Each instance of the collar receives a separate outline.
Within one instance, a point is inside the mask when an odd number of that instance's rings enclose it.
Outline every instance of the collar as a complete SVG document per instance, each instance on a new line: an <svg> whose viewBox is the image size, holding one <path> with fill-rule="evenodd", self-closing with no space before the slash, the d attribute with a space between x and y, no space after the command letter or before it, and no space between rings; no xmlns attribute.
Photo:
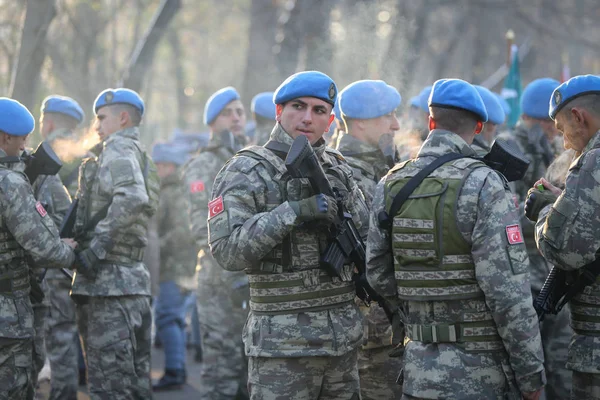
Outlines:
<svg viewBox="0 0 600 400"><path fill-rule="evenodd" d="M431 131L417 154L417 158L429 156L433 156L437 157L449 153L457 153L469 156L477 157L477 153L458 135L449 131L438 129Z"/></svg>
<svg viewBox="0 0 600 400"><path fill-rule="evenodd" d="M123 138L127 138L135 140L139 140L140 134L139 127L130 127L116 132L109 136L104 142L104 148L114 141L117 141Z"/></svg>
<svg viewBox="0 0 600 400"><path fill-rule="evenodd" d="M272 131L270 136L270 140L289 146L291 146L294 140L283 128L280 123L276 123ZM322 137L316 144L312 146L314 151L320 159L323 154L326 147L326 142Z"/></svg>
<svg viewBox="0 0 600 400"><path fill-rule="evenodd" d="M590 140L583 150L582 154L594 148L600 148L600 131L599 129Z"/></svg>

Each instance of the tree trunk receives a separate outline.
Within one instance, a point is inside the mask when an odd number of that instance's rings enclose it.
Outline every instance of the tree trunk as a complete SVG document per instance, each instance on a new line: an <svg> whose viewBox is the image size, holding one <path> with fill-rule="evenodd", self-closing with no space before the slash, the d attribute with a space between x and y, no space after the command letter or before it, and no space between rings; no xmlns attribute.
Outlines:
<svg viewBox="0 0 600 400"><path fill-rule="evenodd" d="M172 65L174 72L176 84L177 117L176 119L178 127L184 130L187 129L187 122L185 117L187 114L188 103L188 98L185 93L186 81L185 72L183 66L183 55L180 41L177 30L171 29L169 32L167 37L171 48L173 58L172 61Z"/></svg>
<svg viewBox="0 0 600 400"><path fill-rule="evenodd" d="M333 52L329 28L330 24L331 6L330 2L319 0L302 0L303 12L303 21L302 25L307 33L305 37L306 53L306 64L305 66L307 70L317 70L328 74L332 74L332 52Z"/></svg>

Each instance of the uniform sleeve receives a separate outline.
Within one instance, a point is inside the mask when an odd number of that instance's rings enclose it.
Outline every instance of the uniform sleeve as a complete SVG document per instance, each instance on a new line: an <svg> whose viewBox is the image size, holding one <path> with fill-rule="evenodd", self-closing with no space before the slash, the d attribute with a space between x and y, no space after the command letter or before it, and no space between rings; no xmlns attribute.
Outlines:
<svg viewBox="0 0 600 400"><path fill-rule="evenodd" d="M61 241L58 236L58 230L50 217L40 203L35 200L30 186L23 177L16 174L8 174L0 184L0 201L6 226L20 246L32 257L37 266L51 268L69 268L74 261L74 254L70 247Z"/></svg>
<svg viewBox="0 0 600 400"><path fill-rule="evenodd" d="M68 192L57 175L47 176L40 187L39 192L38 200L45 202L48 206L47 210L56 226L60 226L71 204L71 199Z"/></svg>
<svg viewBox="0 0 600 400"><path fill-rule="evenodd" d="M366 245L366 273L369 284L378 292L382 295L389 298L396 298L397 294L397 288L391 251L388 231L379 227L378 214L385 209L384 194L384 177L376 187L374 193L370 216L368 233Z"/></svg>
<svg viewBox="0 0 600 400"><path fill-rule="evenodd" d="M134 152L128 152L114 157L107 157L99 168L98 178L111 182L108 186L112 188L112 200L105 217L95 226L95 235L90 245L92 249L100 248L106 251L110 251L114 244L112 240L119 232L136 221L140 213L149 207L149 199L141 167Z"/></svg>
<svg viewBox="0 0 600 400"><path fill-rule="evenodd" d="M477 215L472 234L472 255L475 266L475 273L478 284L485 295L485 299L503 342L518 384L522 392L532 392L542 387L545 382L543 355L537 317L532 304L529 276L529 262L515 206L510 194L497 174L485 169L479 169L472 173L466 181L459 199L459 208L476 211Z"/></svg>
<svg viewBox="0 0 600 400"><path fill-rule="evenodd" d="M271 211L266 212L266 197L269 196L264 179L270 179L264 170L262 176L258 170L261 166L253 168L247 168L248 164L256 162L246 157L236 157L218 174L210 203L209 228L209 242L213 256L224 269L235 271L250 268L258 263L266 254L283 241L284 237L292 231L297 218L295 213L287 201L281 204Z"/></svg>
<svg viewBox="0 0 600 400"><path fill-rule="evenodd" d="M183 173L183 180L185 188L190 228L195 241L200 249L208 249L208 228L207 224L208 212L208 201L209 203L215 173L219 168L217 161L218 157L207 157L208 153L194 157L185 167Z"/></svg>
<svg viewBox="0 0 600 400"><path fill-rule="evenodd" d="M543 209L536 225L536 240L538 248L546 259L560 268L568 270L578 269L588 263L594 261L600 248L600 150L594 150L584 156L581 167L577 165L573 167L567 177L565 189L554 204Z"/></svg>

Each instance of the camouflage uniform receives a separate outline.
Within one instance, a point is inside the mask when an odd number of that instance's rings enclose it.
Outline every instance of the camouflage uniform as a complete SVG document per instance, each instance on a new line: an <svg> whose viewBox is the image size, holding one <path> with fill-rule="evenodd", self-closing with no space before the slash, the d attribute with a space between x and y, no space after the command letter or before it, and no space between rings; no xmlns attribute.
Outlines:
<svg viewBox="0 0 600 400"><path fill-rule="evenodd" d="M399 399L402 394L402 386L396 383L396 378L401 368L401 358L391 358L387 355L394 349L391 343L392 332L391 326L382 308L374 304L370 307L366 307L362 302L357 299L360 309L363 314L363 343L358 354L358 366L362 398L366 400L373 399ZM344 134L339 141L337 150L341 152L352 169L354 178L358 186L364 194L367 205L370 207L376 183L389 171L389 166L385 163L383 155L379 149L357 139L348 134Z"/></svg>
<svg viewBox="0 0 600 400"><path fill-rule="evenodd" d="M480 135L482 134L479 134L474 137L473 144L472 142L471 146L478 156L482 157L489 153L489 152L491 148L490 144Z"/></svg>
<svg viewBox="0 0 600 400"><path fill-rule="evenodd" d="M235 153L234 149L222 144L219 136L211 136L208 146L186 164L184 171L184 178L189 196L189 208L192 233L199 249L197 271L197 304L202 336L203 365L200 388L200 399L231 399L239 389L246 386L244 368L245 362L243 354L241 339L242 330L247 313L246 308L248 293L247 278L243 272L229 272L222 269L210 253L208 246L208 234L207 219L209 212L207 205L209 201L214 179L221 168Z"/></svg>
<svg viewBox="0 0 600 400"><path fill-rule="evenodd" d="M406 398L499 399L520 399L520 392L532 392L541 388L545 382L541 341L530 292L527 254L520 232L516 210L507 185L501 177L481 162L468 158L452 161L435 170L417 189L393 219L394 247L390 249L389 231L378 226L378 214L389 207L394 195L404 183L436 158L451 152L475 157L474 152L462 138L448 131L432 130L415 159L398 165L377 185L373 201L367 245L367 277L373 288L399 306L406 331L404 358L403 391Z"/></svg>
<svg viewBox="0 0 600 400"><path fill-rule="evenodd" d="M76 272L73 281L72 294L77 304L77 320L88 367L88 386L91 399L114 399L151 398L150 374L151 333L150 282L149 272L142 261L146 240L147 226L157 207L159 184L154 165L139 142L139 131L136 126L113 133L103 143L103 149L98 157L85 159L80 168L78 196L80 200L76 218L75 231L82 249L91 248L99 259L92 276L85 276ZM106 216L93 228L86 229L86 225L106 204L110 204Z"/></svg>
<svg viewBox="0 0 600 400"><path fill-rule="evenodd" d="M270 129L262 125L256 125L255 132L254 143L257 145L261 146L265 144L269 139L270 135Z"/></svg>
<svg viewBox="0 0 600 400"><path fill-rule="evenodd" d="M288 202L310 197L314 194L306 179L291 179L281 158L267 148L255 146L238 153L221 171L215 180L209 216L209 239L212 253L222 267L232 271L246 271L250 284L250 312L243 333L246 354L249 358L249 388L251 399L358 399L360 390L356 358L362 339L361 313L354 302L354 285L351 281L352 267L346 266L342 272L343 280L332 278L319 268L319 258L327 243L326 231L314 223L296 224L297 216ZM351 170L336 151L326 147L322 139L314 149L333 187L338 189L360 232L366 233L367 208L362 195L353 179ZM292 139L278 123L269 138L284 148L291 145Z"/></svg>
<svg viewBox="0 0 600 400"><path fill-rule="evenodd" d="M519 204L519 215L530 262L531 284L534 298L538 295L551 268L547 262L540 254L535 243L534 232L534 224L525 217L524 210L524 203L528 191L538 179L545 176L547 169L557 154L554 144L549 141L544 133L538 125L534 125L531 129L526 129L525 124L519 123L512 133L503 133L502 138L512 140L529 159L530 164L523 179L514 183L516 197ZM568 398L571 385L570 373L565 366L567 359L567 348L572 332L568 325L569 311L565 310L558 315L548 315L540 325L545 361L545 367L548 383L545 389L548 400Z"/></svg>
<svg viewBox="0 0 600 400"><path fill-rule="evenodd" d="M549 262L564 270L576 270L597 258L597 252L600 247L600 193L597 188L600 177L600 131L589 142L580 156L573 161L569 170L564 191L554 204L543 209L540 214L536 226L536 239L539 250ZM573 371L572 399L600 399L600 376L598 368L600 364L600 353L596 351L600 346L600 322L597 304L600 304L600 284L596 283L587 287L570 302L571 310L571 326L574 332L568 350L567 368Z"/></svg>
<svg viewBox="0 0 600 400"><path fill-rule="evenodd" d="M9 400L32 398L33 394L32 377L33 368L32 357L34 329L33 324L33 312L29 297L29 274L31 273L25 260L26 255L31 256L35 264L41 267L68 267L74 262L74 255L70 247L59 241L57 228L41 204L34 199L31 187L24 174L12 170L5 165L0 164L0 236L3 243L1 254L0 282L0 398ZM0 149L0 158L7 155Z"/></svg>

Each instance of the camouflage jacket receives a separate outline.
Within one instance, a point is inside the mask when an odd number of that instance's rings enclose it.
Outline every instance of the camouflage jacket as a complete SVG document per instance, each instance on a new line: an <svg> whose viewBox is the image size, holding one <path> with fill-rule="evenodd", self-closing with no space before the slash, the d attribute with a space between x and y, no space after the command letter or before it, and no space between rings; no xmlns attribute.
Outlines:
<svg viewBox="0 0 600 400"><path fill-rule="evenodd" d="M25 175L12 169L14 165L0 165L0 240L2 244L0 274L0 337L11 338L25 338L33 336L33 314L29 297L29 269L25 259L26 255L30 256L36 265L46 268L70 267L74 260L74 254L70 247L60 241L57 228L40 202L35 200L31 187ZM7 155L0 149L0 158Z"/></svg>
<svg viewBox="0 0 600 400"><path fill-rule="evenodd" d="M224 290L230 290L233 285L247 285L247 280L243 272L231 272L223 270L215 260L209 250L207 219L209 215L208 201L209 202L214 180L222 166L235 154L235 150L221 143L221 139L216 135L211 135L208 145L204 148L184 166L183 175L183 180L186 187L189 218L191 226L192 236L196 243L196 248L199 248L197 269L198 273L198 284L221 285Z"/></svg>
<svg viewBox="0 0 600 400"><path fill-rule="evenodd" d="M253 280L286 280L297 275L296 286L289 291L290 297L296 298L299 291L319 296L314 287L321 287L322 272L318 266L319 256L327 244L326 230L322 226L298 223L296 214L287 201L310 197L314 194L307 179L292 179L271 163L277 156L269 150L263 148L256 150L250 149L235 156L221 171L215 180L212 196L209 224L209 239L212 253L224 269L239 271L245 270ZM277 304L252 302L253 296L264 296L268 301L273 292L280 292L281 285L269 284L263 288L253 288L251 280L251 309L243 336L247 356L274 357L340 356L360 346L362 335L361 314L353 301L354 291L350 273L342 280L331 278L330 286L345 285L344 290L350 289L350 298L341 305L308 312L293 312L294 309L316 305L306 300L289 300L293 304L292 311L274 311ZM338 152L327 148L323 140L314 149L332 185L338 189L362 236L366 233L367 211L363 196L352 178L352 172ZM278 123L271 134L270 140L289 147L293 141ZM265 152L271 160L257 157L258 153L250 154L250 150ZM318 305L326 300L324 293L321 298L312 298ZM274 268L270 273L262 270L269 267ZM261 305L262 312L253 311Z"/></svg>
<svg viewBox="0 0 600 400"><path fill-rule="evenodd" d="M348 134L343 134L337 144L337 149L344 157L353 171L354 179L364 195L368 207L371 206L372 198L377 182L388 172L389 166L385 163L383 155L379 149L361 141ZM364 324L363 349L377 348L381 347L390 346L390 341L392 332L390 324L382 308L374 304L367 308L358 298L357 302L364 317L363 324Z"/></svg>
<svg viewBox="0 0 600 400"><path fill-rule="evenodd" d="M157 208L158 200L159 182L154 164L139 141L139 129L135 127L115 132L104 141L102 150L98 156L85 159L80 168L78 193L79 202L75 227L75 231L82 248L91 248L101 262L95 268L95 276L90 277L75 273L72 291L73 295L97 296L150 295L150 278L148 268L141 262L147 241L147 230L149 222ZM106 216L97 223L95 227L86 227L89 221L108 204Z"/></svg>
<svg viewBox="0 0 600 400"><path fill-rule="evenodd" d="M180 171L177 171L161 180L159 207L157 213L157 227L160 244L160 282L173 281L187 288L193 279L196 262L196 245L191 235L186 205L186 192L181 180Z"/></svg>
<svg viewBox="0 0 600 400"><path fill-rule="evenodd" d="M77 139L75 133L66 129L57 129L50 133L46 139L46 140L61 159L63 165L58 174L65 187L66 187L71 197L75 196L78 186L78 176L79 166L81 165L82 159L77 157L73 158L69 151L64 151L63 146L75 146ZM65 153L69 155L69 157L65 157Z"/></svg>
<svg viewBox="0 0 600 400"><path fill-rule="evenodd" d="M478 156L482 157L489 153L491 147L489 143L479 134L480 135L476 135L471 146Z"/></svg>
<svg viewBox="0 0 600 400"><path fill-rule="evenodd" d="M475 156L474 150L459 136L447 131L433 130L421 148L416 159L408 167L390 172L376 187L372 206L367 244L367 278L372 287L390 299L393 304L401 305L404 323L446 326L459 319L469 320L469 313L483 313L493 320L497 333L502 338L498 351L483 353L471 353L466 351L459 339L456 344L450 340L433 343L411 340L406 342L404 357L404 393L418 398L452 398L469 399L498 398L508 392L519 395L519 390L515 388L514 380L522 393L538 390L545 382L542 347L536 314L533 308L529 284L528 261L523 239L517 236L509 239L509 227L518 228L518 218L513 200L507 185L501 176L485 166L476 167L467 175L458 195L455 218L456 224L466 243L470 245L476 283L485 297L465 300L433 301L400 301L388 230L379 227L378 214L386 208L384 189L387 181L400 179L423 168L441 155L452 152ZM473 160L465 159L452 162L457 166L466 165ZM431 270L429 279L444 279ZM513 382L511 388L506 388L506 382Z"/></svg>
<svg viewBox="0 0 600 400"><path fill-rule="evenodd" d="M600 130L592 138L583 151L571 164L566 180L565 189L554 204L548 206L541 211L536 226L536 240L539 249L547 261L564 270L576 270L598 258L600 244ZM571 326L575 332L571 340L567 368L586 373L597 373L600 362L600 339L597 334L600 329L599 311L600 297L600 283L596 283L585 288L583 292L575 297L571 303ZM588 335L585 331L592 331Z"/></svg>

